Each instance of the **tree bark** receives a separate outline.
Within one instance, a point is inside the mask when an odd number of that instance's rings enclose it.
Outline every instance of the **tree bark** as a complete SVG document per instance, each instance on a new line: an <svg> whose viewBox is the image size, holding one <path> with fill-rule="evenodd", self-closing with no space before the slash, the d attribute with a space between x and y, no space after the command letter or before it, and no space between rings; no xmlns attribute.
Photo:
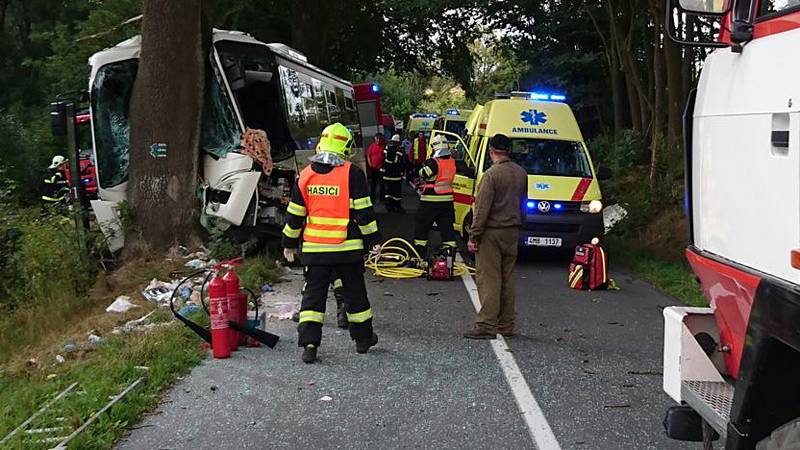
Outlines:
<svg viewBox="0 0 800 450"><path fill-rule="evenodd" d="M130 106L131 127L130 146L130 178L128 186L134 221L133 252L139 249L165 250L173 244L191 242L196 235L198 210L195 194L199 158L198 153L205 78L205 56L203 52L203 10L199 0L145 0L143 6L141 58ZM151 153L154 144L166 144L166 154L155 158Z"/></svg>
<svg viewBox="0 0 800 450"><path fill-rule="evenodd" d="M664 47L664 54L666 70L667 104L667 150L671 152L679 145L681 129L681 106L683 99L682 67L683 63L680 47L669 39L663 39Z"/></svg>

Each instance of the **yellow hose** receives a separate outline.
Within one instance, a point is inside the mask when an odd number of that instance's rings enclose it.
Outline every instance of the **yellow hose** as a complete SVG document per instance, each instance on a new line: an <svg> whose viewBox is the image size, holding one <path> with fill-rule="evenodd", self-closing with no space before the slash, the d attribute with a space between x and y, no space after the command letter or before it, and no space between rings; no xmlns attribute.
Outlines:
<svg viewBox="0 0 800 450"><path fill-rule="evenodd" d="M422 268L426 263L421 257L412 244L401 238L396 237L388 240L381 245L380 255L370 254L365 263L365 267L373 271L376 276L393 279L409 279L418 278L426 275L426 270ZM461 262L456 262L454 266L454 275L458 277L467 274L471 275L475 274L475 269Z"/></svg>

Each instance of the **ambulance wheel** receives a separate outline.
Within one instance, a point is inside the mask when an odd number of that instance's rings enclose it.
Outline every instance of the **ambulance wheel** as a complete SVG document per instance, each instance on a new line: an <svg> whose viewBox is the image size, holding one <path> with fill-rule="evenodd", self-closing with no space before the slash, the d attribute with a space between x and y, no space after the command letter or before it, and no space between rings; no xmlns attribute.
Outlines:
<svg viewBox="0 0 800 450"><path fill-rule="evenodd" d="M756 450L795 450L800 448L800 422L800 418L797 418L792 421L776 429L766 438L760 441L756 446Z"/></svg>

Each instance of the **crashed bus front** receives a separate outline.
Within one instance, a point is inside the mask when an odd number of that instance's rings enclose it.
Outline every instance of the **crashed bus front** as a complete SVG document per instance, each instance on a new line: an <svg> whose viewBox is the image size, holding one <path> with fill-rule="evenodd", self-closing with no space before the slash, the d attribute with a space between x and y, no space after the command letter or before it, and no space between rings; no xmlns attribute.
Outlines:
<svg viewBox="0 0 800 450"><path fill-rule="evenodd" d="M292 183L308 156L313 153L320 130L329 123L342 122L356 135L361 135L351 84L308 63L303 55L282 44L266 44L240 32L214 30L210 60L212 76L209 80L204 109L201 138L202 163L200 177L201 222L206 229L222 231L237 239L246 239L252 236L270 236L279 234ZM89 82L95 159L97 163L99 199L91 203L113 252L125 245L118 217L119 203L125 200L129 170L129 105L139 63L140 40L137 36L90 57L91 74ZM270 155L247 155L242 153L241 141L246 129L263 130L269 142Z"/></svg>

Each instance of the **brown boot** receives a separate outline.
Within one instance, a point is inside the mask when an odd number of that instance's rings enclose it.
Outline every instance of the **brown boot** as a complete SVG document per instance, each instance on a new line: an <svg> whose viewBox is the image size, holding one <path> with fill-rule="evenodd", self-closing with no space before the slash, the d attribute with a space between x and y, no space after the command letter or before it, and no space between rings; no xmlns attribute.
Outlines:
<svg viewBox="0 0 800 450"><path fill-rule="evenodd" d="M482 339L486 340L491 339L496 339L496 334L487 331L477 327L474 328L464 333L464 337L468 339Z"/></svg>

